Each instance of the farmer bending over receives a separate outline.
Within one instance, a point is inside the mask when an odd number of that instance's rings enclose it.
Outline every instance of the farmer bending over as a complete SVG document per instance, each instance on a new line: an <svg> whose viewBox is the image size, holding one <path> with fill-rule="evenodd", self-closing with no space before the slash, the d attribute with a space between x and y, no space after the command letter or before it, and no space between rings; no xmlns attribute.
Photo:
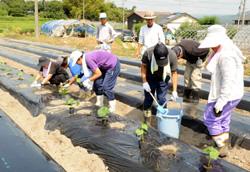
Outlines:
<svg viewBox="0 0 250 172"><path fill-rule="evenodd" d="M175 101L178 96L177 91L177 82L178 77L177 70L177 58L175 54L172 50L167 48L163 43L159 43L154 46L146 50L142 57L141 74L142 79L143 83L144 93L145 97L143 105L144 115L146 121L149 122L151 117L151 107L153 102L153 98L151 97L150 92L154 95L156 91L158 102L161 106L162 105L166 102L166 98L168 87L168 83L171 77L172 77L173 87L172 97Z"/></svg>
<svg viewBox="0 0 250 172"><path fill-rule="evenodd" d="M82 70L84 75L81 79L81 81L84 87L90 90L92 89L92 85L95 93L97 97L96 106L100 106L99 107L103 106L103 102L104 96L106 96L109 102L109 108L110 112L114 112L115 110L116 103L114 94L113 90L115 86L117 78L120 72L120 64L119 60L116 56L109 52L102 50L96 50L87 53L83 53L79 51L75 51L71 54L70 58L72 58L72 66L77 65L81 65ZM90 69L91 71L88 70Z"/></svg>
<svg viewBox="0 0 250 172"><path fill-rule="evenodd" d="M65 69L65 61L56 61L58 62L51 61L48 59L44 57L41 57L39 60L40 71L38 76L37 76L35 80L31 85L31 87L41 87L41 85L48 84L48 83L52 84L59 85L69 79L69 76ZM41 80L41 83L38 82Z"/></svg>

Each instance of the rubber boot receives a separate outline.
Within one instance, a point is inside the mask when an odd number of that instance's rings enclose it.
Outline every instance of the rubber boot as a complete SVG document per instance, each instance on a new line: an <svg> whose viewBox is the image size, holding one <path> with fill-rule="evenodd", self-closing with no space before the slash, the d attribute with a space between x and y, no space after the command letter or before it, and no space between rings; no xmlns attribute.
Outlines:
<svg viewBox="0 0 250 172"><path fill-rule="evenodd" d="M103 95L99 95L97 96L96 97L96 104L95 105L99 107L102 107L103 105L104 96Z"/></svg>
<svg viewBox="0 0 250 172"><path fill-rule="evenodd" d="M144 117L144 121L147 125L151 125L151 121L152 115L151 109L149 110L144 110L143 113Z"/></svg>
<svg viewBox="0 0 250 172"><path fill-rule="evenodd" d="M190 98L192 90L188 88L185 88L184 90L183 97L183 101L186 102L191 102L191 99Z"/></svg>
<svg viewBox="0 0 250 172"><path fill-rule="evenodd" d="M116 100L111 100L113 101L109 101L109 109L110 113L114 113L116 109Z"/></svg>
<svg viewBox="0 0 250 172"><path fill-rule="evenodd" d="M212 136L212 137L216 144L218 148L220 155L219 153L219 157L223 158L227 156L228 152L229 142L229 133L223 133L221 134L216 136Z"/></svg>
<svg viewBox="0 0 250 172"><path fill-rule="evenodd" d="M199 90L192 90L191 95L192 93L192 103L197 104L199 103Z"/></svg>

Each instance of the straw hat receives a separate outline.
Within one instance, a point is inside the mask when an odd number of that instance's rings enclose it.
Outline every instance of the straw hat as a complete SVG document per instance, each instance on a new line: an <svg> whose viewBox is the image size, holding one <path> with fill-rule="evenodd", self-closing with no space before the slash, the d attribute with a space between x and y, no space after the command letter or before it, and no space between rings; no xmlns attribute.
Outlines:
<svg viewBox="0 0 250 172"><path fill-rule="evenodd" d="M208 28L208 32L205 38L201 43L199 47L200 48L210 48L217 47L217 46L222 44L227 39L229 39L226 33L226 29L223 26L219 25L213 25Z"/></svg>
<svg viewBox="0 0 250 172"><path fill-rule="evenodd" d="M144 19L152 19L156 18L156 17L153 11L147 11L144 16Z"/></svg>

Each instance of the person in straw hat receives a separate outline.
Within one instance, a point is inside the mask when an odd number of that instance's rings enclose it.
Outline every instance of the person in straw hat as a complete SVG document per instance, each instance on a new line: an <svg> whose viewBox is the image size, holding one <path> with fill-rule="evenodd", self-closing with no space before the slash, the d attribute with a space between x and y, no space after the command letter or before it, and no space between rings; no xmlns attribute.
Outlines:
<svg viewBox="0 0 250 172"><path fill-rule="evenodd" d="M161 42L165 44L165 38L164 33L162 27L154 22L154 20L156 17L153 12L149 11L145 13L144 18L146 21L147 25L142 26L140 30L139 36L138 47L136 53L136 57L141 57L145 51L147 49L154 46L158 43Z"/></svg>
<svg viewBox="0 0 250 172"><path fill-rule="evenodd" d="M244 69L243 67L244 57L239 49L226 34L226 30L223 26L219 25L213 25L208 28L208 33L205 38L200 44L199 48L210 48L214 51L208 58L206 68L211 74L211 82L209 95L207 104L205 109L204 116L204 123L207 127L209 132L220 151L220 157L224 157L227 156L229 137L231 114L233 110L239 103L244 93Z"/></svg>

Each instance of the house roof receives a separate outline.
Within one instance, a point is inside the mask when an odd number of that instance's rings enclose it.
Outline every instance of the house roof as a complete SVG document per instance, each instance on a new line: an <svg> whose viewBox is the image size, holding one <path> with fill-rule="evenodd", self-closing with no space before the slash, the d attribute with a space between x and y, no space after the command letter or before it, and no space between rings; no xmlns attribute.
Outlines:
<svg viewBox="0 0 250 172"><path fill-rule="evenodd" d="M141 17L141 18L145 18L144 17L147 11L136 11L132 12L131 14L129 14L127 18L134 14L135 14ZM157 17L163 16L167 16L171 14L170 12L154 12Z"/></svg>
<svg viewBox="0 0 250 172"><path fill-rule="evenodd" d="M180 17L187 16L194 19L194 20L198 20L197 19L187 13L175 13L171 14L167 16L163 17L159 17L157 20L158 23L162 25L165 24L169 23L179 18Z"/></svg>

